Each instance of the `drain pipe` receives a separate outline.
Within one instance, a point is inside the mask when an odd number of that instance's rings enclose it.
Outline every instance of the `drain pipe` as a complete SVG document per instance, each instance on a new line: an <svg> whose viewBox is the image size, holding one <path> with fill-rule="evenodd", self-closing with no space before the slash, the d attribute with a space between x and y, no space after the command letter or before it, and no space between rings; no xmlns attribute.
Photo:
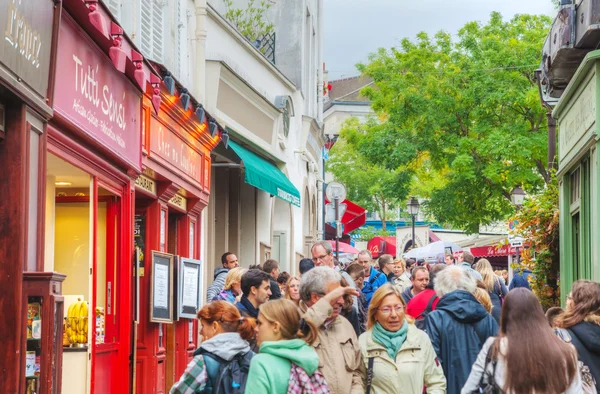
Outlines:
<svg viewBox="0 0 600 394"><path fill-rule="evenodd" d="M201 104L205 105L206 95L206 42L207 32L206 28L207 20L207 0L194 0L195 8L196 25L195 30L195 47L194 80L197 96Z"/></svg>

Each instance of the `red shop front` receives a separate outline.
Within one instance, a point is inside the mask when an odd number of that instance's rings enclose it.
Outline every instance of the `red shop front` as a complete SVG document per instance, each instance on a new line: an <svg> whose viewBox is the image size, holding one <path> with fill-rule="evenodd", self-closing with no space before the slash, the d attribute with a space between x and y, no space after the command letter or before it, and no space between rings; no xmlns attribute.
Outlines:
<svg viewBox="0 0 600 394"><path fill-rule="evenodd" d="M178 316L177 310L164 321L151 319L153 286L154 251L185 258L200 259L201 213L208 203L210 182L210 152L219 140L209 134L205 115L199 118L197 114L204 113L202 107L192 99L186 110L178 93L171 94L163 88L161 92L162 103L158 112L153 109L151 97L145 97L143 104L143 174L136 180L135 219L136 247L140 250L139 287L139 321L136 346L135 391L139 393L167 393L172 385L183 373L197 346L198 325L193 313L186 318ZM156 65L164 74L168 73L162 66ZM200 284L198 294L204 293Z"/></svg>
<svg viewBox="0 0 600 394"><path fill-rule="evenodd" d="M131 393L132 365L133 302L132 298L134 242L133 232L135 180L141 172L142 90L139 86L145 86L151 70L146 62L143 66L144 78L135 78L130 43L124 42L121 50L125 53L126 70L120 72L109 56L110 47L114 41L91 23L90 10L82 0L64 0L57 49L54 100L54 116L48 127L46 161L45 260L55 271L67 275L61 287L64 298L64 327L62 369L63 393ZM111 17L100 7L97 11L108 25Z"/></svg>

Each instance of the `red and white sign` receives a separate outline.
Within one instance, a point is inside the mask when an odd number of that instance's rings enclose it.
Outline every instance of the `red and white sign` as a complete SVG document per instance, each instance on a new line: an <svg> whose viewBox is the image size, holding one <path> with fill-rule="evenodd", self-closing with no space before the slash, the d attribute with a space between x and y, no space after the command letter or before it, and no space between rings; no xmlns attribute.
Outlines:
<svg viewBox="0 0 600 394"><path fill-rule="evenodd" d="M512 247L509 245L505 245L500 247L496 246L475 247L470 249L471 254L475 257L486 257L503 256L516 255L516 248Z"/></svg>
<svg viewBox="0 0 600 394"><path fill-rule="evenodd" d="M141 170L141 95L131 82L121 73L116 70L108 56L99 49L74 22L71 18L63 14L60 29L54 98L54 107L57 112L102 146L137 170Z"/></svg>
<svg viewBox="0 0 600 394"><path fill-rule="evenodd" d="M150 123L150 156L154 159L158 156L172 166L180 173L199 185L202 185L203 178L202 167L203 161L202 148L201 143L188 134L186 139L173 131L171 127L177 129L181 128L174 122L170 122L168 127L162 122L168 119L161 118L161 122L152 115ZM185 134L185 129L180 131Z"/></svg>

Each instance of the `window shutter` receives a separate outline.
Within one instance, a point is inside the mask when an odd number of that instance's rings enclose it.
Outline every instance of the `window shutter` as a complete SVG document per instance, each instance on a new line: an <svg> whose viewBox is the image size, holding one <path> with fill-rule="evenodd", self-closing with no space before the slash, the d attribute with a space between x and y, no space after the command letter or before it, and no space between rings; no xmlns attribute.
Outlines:
<svg viewBox="0 0 600 394"><path fill-rule="evenodd" d="M153 0L152 3L152 43L151 41L152 49L152 59L162 64L163 58L163 40L164 24L163 7L162 0Z"/></svg>
<svg viewBox="0 0 600 394"><path fill-rule="evenodd" d="M140 33L140 40L142 52L144 56L161 63L163 59L163 35L164 27L163 4L161 0L140 0L140 8L141 22Z"/></svg>
<svg viewBox="0 0 600 394"><path fill-rule="evenodd" d="M121 18L121 6L122 8L121 0L105 0L105 2L111 12L116 18L118 20L122 19Z"/></svg>
<svg viewBox="0 0 600 394"><path fill-rule="evenodd" d="M178 44L176 50L176 57L178 65L178 74L181 79L187 83L189 83L188 74L188 61L187 57L188 53L188 46L187 15L187 8L186 10L187 0L178 0L178 11L177 40Z"/></svg>

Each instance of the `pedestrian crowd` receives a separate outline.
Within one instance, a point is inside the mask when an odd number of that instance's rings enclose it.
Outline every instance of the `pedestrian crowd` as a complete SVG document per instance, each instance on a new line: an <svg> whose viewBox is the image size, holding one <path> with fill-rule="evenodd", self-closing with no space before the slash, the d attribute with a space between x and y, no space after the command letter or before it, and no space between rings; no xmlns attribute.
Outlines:
<svg viewBox="0 0 600 394"><path fill-rule="evenodd" d="M298 265L299 277L281 271L278 261L268 260L261 265L242 269L234 253L224 253L207 293L209 301L197 313L201 328L202 342L180 379L172 387L170 393L259 394L269 393L342 394L444 394L502 393L507 394L593 394L600 379L600 283L584 280L576 281L567 297L566 308L550 308L546 313L529 286L530 271L524 270L516 274L509 287L503 271L494 271L488 259L476 261L468 251L442 256L433 264L412 259L402 260L384 254L374 261L368 251L361 251L356 260L343 268L336 264L331 244L324 241L312 245L312 259L302 259Z"/></svg>

